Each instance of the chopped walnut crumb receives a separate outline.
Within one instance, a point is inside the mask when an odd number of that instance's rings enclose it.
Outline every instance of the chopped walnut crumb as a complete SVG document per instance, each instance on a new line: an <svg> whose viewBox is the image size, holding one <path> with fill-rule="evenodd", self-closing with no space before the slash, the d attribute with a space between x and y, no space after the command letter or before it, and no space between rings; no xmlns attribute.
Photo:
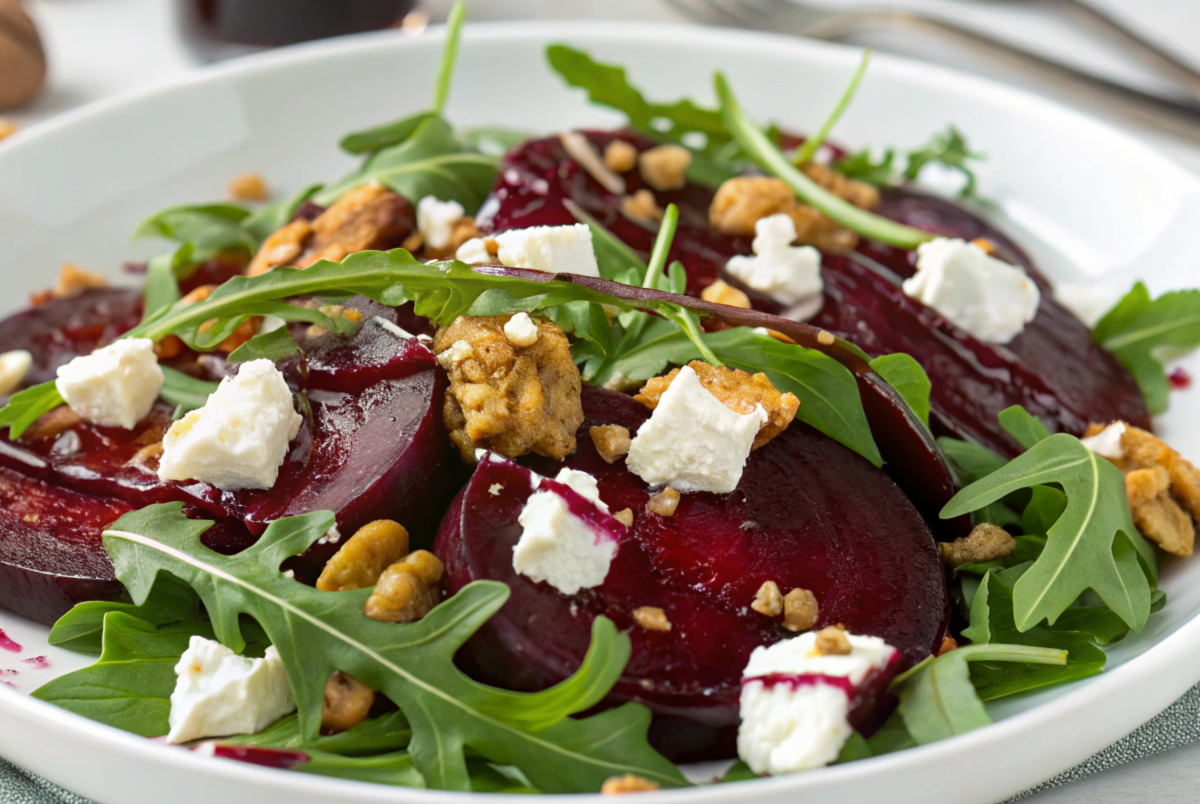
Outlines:
<svg viewBox="0 0 1200 804"><path fill-rule="evenodd" d="M47 412L33 422L20 437L22 441L31 442L55 437L83 422L81 417L67 406L63 405Z"/></svg>
<svg viewBox="0 0 1200 804"><path fill-rule="evenodd" d="M107 287L107 280L101 275L84 270L71 263L62 263L60 272L52 292L53 298L67 298L76 296L89 289Z"/></svg>
<svg viewBox="0 0 1200 804"><path fill-rule="evenodd" d="M157 473L158 463L164 451L163 445L160 441L142 447L130 458L126 465L143 468L150 472Z"/></svg>
<svg viewBox="0 0 1200 804"><path fill-rule="evenodd" d="M451 228L450 239L444 247L435 248L424 242L421 256L426 259L435 259L439 260L452 259L464 243L479 236L480 232L473 217L465 216L454 223ZM413 236L420 237L419 233Z"/></svg>
<svg viewBox="0 0 1200 804"><path fill-rule="evenodd" d="M968 536L958 538L950 543L938 543L939 554L946 565L954 568L970 563L980 563L994 560L1010 555L1015 548L1015 540L1006 530L989 523L981 523L973 528Z"/></svg>
<svg viewBox="0 0 1200 804"><path fill-rule="evenodd" d="M660 789L660 785L656 783L632 774L626 774L622 776L610 778L604 782L601 788L601 795L621 795L633 793L656 791Z"/></svg>
<svg viewBox="0 0 1200 804"><path fill-rule="evenodd" d="M773 581L766 581L759 588L751 605L752 610L767 617L776 617L783 613L784 605L782 593L778 585Z"/></svg>
<svg viewBox="0 0 1200 804"><path fill-rule="evenodd" d="M952 636L946 635L943 640L936 653L937 656L940 656L958 648L958 643Z"/></svg>
<svg viewBox="0 0 1200 804"><path fill-rule="evenodd" d="M229 196L234 200L249 201L266 201L268 194L266 184L262 176L258 173L250 172L235 177L229 182L228 189Z"/></svg>
<svg viewBox="0 0 1200 804"><path fill-rule="evenodd" d="M0 118L0 140L3 140L15 134L19 129L19 125L14 121L8 118Z"/></svg>
<svg viewBox="0 0 1200 804"><path fill-rule="evenodd" d="M667 487L650 497L646 505L646 509L651 512L662 516L669 517L674 516L681 498L680 493L672 487Z"/></svg>
<svg viewBox="0 0 1200 804"><path fill-rule="evenodd" d="M831 333L825 330L820 330L817 336L817 340L819 344L828 346L836 343L836 337Z"/></svg>
<svg viewBox="0 0 1200 804"><path fill-rule="evenodd" d="M616 139L610 142L605 149L603 157L605 165L611 170L618 173L623 173L631 170L637 165L638 151L634 146L623 140Z"/></svg>
<svg viewBox="0 0 1200 804"><path fill-rule="evenodd" d="M781 213L789 215L795 224L798 243L812 245L824 251L846 251L854 248L858 238L854 232L841 226L814 208L799 202L791 188L783 180L771 177L747 176L732 178L724 182L715 194L709 210L709 218L713 226L723 233L750 237L755 235L755 224L759 219Z"/></svg>
<svg viewBox="0 0 1200 804"><path fill-rule="evenodd" d="M697 374L702 385L728 408L743 415L754 411L759 404L767 413L767 421L761 425L753 444L753 449L758 449L783 432L794 419L800 403L799 399L792 393L782 393L776 389L766 375L761 373L751 375L744 371L722 367L716 367L702 361L693 361L689 365ZM663 394L678 374L680 369L675 369L666 375L649 380L635 396L636 400L652 410L656 408Z"/></svg>
<svg viewBox="0 0 1200 804"><path fill-rule="evenodd" d="M634 520L634 514L631 508L626 508L613 513L613 517L627 527L632 527Z"/></svg>
<svg viewBox="0 0 1200 804"><path fill-rule="evenodd" d="M511 458L532 452L560 460L576 450L576 431L583 422L580 376L571 354L569 342L560 328L546 319L537 319L538 337L529 347L515 347L503 332L509 316L475 317L462 316L436 334L433 347L450 378L443 416L452 441L466 462L473 463L476 448L486 448Z"/></svg>
<svg viewBox="0 0 1200 804"><path fill-rule="evenodd" d="M380 621L394 623L410 623L421 619L438 604L441 596L439 584L444 574L444 564L432 553L425 550L417 550L387 568L380 577L373 592L364 605L363 610L367 617Z"/></svg>
<svg viewBox="0 0 1200 804"><path fill-rule="evenodd" d="M743 291L719 279L701 291L701 298L709 302L746 309L750 309L752 305L748 295Z"/></svg>
<svg viewBox="0 0 1200 804"><path fill-rule="evenodd" d="M341 671L337 671L331 675L326 684L321 724L322 730L326 732L342 732L360 724L367 718L375 700L375 694L373 690L353 677Z"/></svg>
<svg viewBox="0 0 1200 804"><path fill-rule="evenodd" d="M681 189L686 183L686 173L692 162L691 152L686 147L670 144L656 146L641 153L638 158L639 168L643 179L656 191Z"/></svg>
<svg viewBox="0 0 1200 804"><path fill-rule="evenodd" d="M589 435L600 457L608 463L613 463L619 458L627 454L631 444L631 435L628 429L620 425L604 425L590 428Z"/></svg>
<svg viewBox="0 0 1200 804"><path fill-rule="evenodd" d="M641 627L648 630L663 632L669 632L672 626L664 610L658 607L644 606L636 608L632 613L634 621Z"/></svg>
<svg viewBox="0 0 1200 804"><path fill-rule="evenodd" d="M374 586L387 568L404 557L409 551L409 539L407 530L394 520L377 520L358 529L329 560L316 583L316 589L324 591L347 591Z"/></svg>
<svg viewBox="0 0 1200 804"><path fill-rule="evenodd" d="M386 249L400 246L414 229L415 214L411 203L379 184L365 184L349 191L312 222L300 219L290 222L267 238L247 268L247 275L258 275L280 265L291 265L303 268L323 259L338 261L355 252L372 249Z"/></svg>
<svg viewBox="0 0 1200 804"><path fill-rule="evenodd" d="M816 633L814 649L817 654L826 656L839 655L849 655L853 651L846 634L844 628L837 626L829 626Z"/></svg>
<svg viewBox="0 0 1200 804"><path fill-rule="evenodd" d="M652 192L645 187L630 195L625 196L621 199L620 206L621 212L628 218L636 222L647 223L661 220L663 216L663 210L658 204Z"/></svg>
<svg viewBox="0 0 1200 804"><path fill-rule="evenodd" d="M1160 439L1147 431L1127 424L1120 438L1122 457L1110 460L1125 474L1127 496L1135 522L1140 532L1166 552L1181 556L1190 556L1194 550L1196 521L1200 519L1200 470ZM1104 429L1103 425L1092 424L1084 436L1095 436Z"/></svg>
<svg viewBox="0 0 1200 804"><path fill-rule="evenodd" d="M797 588L789 591L783 600L784 627L790 631L795 632L807 631L814 627L819 615L819 606L815 596L810 590Z"/></svg>
<svg viewBox="0 0 1200 804"><path fill-rule="evenodd" d="M177 335L168 335L161 340L155 343L153 349L155 354L159 361L165 360L176 357L182 353L185 347L183 342Z"/></svg>
<svg viewBox="0 0 1200 804"><path fill-rule="evenodd" d="M850 179L826 165L810 161L804 164L801 169L811 180L840 198L858 207L869 210L877 207L880 201L880 194L878 188L866 183Z"/></svg>

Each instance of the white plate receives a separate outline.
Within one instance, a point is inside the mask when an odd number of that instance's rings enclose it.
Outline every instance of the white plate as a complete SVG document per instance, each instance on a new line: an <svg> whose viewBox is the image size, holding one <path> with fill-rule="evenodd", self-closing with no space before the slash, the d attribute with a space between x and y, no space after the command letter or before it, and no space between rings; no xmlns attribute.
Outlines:
<svg viewBox="0 0 1200 804"><path fill-rule="evenodd" d="M260 171L278 195L337 176L352 164L335 146L340 135L426 106L441 37L410 40L386 33L294 48L203 71L168 86L94 105L20 135L0 149L0 268L7 307L17 307L29 291L50 284L60 261L108 269L155 249L128 246L127 236L143 216L168 204L223 198L226 180L244 171ZM989 157L983 191L1000 200L1002 221L1054 277L1071 282L1146 277L1155 291L1196 284L1194 266L1200 263L1200 181L1142 145L1085 117L1000 85L878 55L860 93L835 134L844 143L913 146L952 121ZM1026 789L1103 748L1167 706L1200 678L1200 565L1163 561L1163 583L1170 601L1145 629L1111 650L1109 669L1099 677L995 706L996 725L935 745L840 767L732 786L659 793L638 801L791 802L831 795L841 802L984 804ZM619 123L615 116L591 107L544 68L543 47L549 41L568 41L628 66L635 81L656 96L711 98L710 73L725 68L749 110L799 129L814 127L838 98L859 57L851 49L790 39L683 27L587 23L470 26L466 32L448 115L458 124L503 124L538 131ZM27 648L22 654L0 653L0 694L0 755L79 793L110 804L220 802L224 804L467 801L467 795L399 789L282 772L200 757L109 729L19 694L89 660L46 647L45 628L0 611L0 627ZM1200 427L1185 414L1195 397L1177 393L1160 429L1185 454L1200 455ZM51 667L40 671L23 660L45 654Z"/></svg>

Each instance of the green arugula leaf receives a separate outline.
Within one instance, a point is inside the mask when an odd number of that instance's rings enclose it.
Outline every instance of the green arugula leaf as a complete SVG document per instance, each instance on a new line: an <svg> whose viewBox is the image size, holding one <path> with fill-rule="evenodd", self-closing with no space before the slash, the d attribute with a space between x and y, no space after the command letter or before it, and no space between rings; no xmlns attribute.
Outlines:
<svg viewBox="0 0 1200 804"><path fill-rule="evenodd" d="M461 128L456 131L459 140L469 149L490 157L501 158L514 148L527 141L535 135L528 131L495 126L476 126L478 127Z"/></svg>
<svg viewBox="0 0 1200 804"><path fill-rule="evenodd" d="M911 249L933 238L934 234L897 223L855 206L819 186L791 164L761 130L742 110L723 74L717 72L714 77L717 94L721 102L721 114L726 126L745 153L767 172L785 181L802 201L812 206L833 220L865 237L876 239L902 248Z"/></svg>
<svg viewBox="0 0 1200 804"><path fill-rule="evenodd" d="M311 184L290 197L263 206L240 222L241 227L259 244L266 240L269 236L292 220L299 208L321 189L322 184Z"/></svg>
<svg viewBox="0 0 1200 804"><path fill-rule="evenodd" d="M403 713L397 711L375 718L369 719L345 731L328 735L320 735L313 739L306 741L301 731L298 715L289 715L256 734L227 737L220 740L221 744L309 750L313 749L332 754L347 756L366 756L398 751L407 747L411 738L411 729Z"/></svg>
<svg viewBox="0 0 1200 804"><path fill-rule="evenodd" d="M1135 378L1151 413L1158 414L1167 410L1170 386L1166 376L1165 361L1179 357L1200 345L1200 290L1185 290L1168 292L1152 300L1144 284L1139 282L1095 327L1093 338L1104 348L1113 353Z"/></svg>
<svg viewBox="0 0 1200 804"><path fill-rule="evenodd" d="M178 280L184 272L195 264L192 256L194 249L192 243L185 243L174 251L157 256L148 261L144 287L143 320L150 318L162 310L170 306L180 299Z"/></svg>
<svg viewBox="0 0 1200 804"><path fill-rule="evenodd" d="M848 178L880 186L892 184L900 174L895 167L896 151L892 148L886 149L878 160L874 158L870 148L866 148L849 154L834 163L834 167Z"/></svg>
<svg viewBox="0 0 1200 804"><path fill-rule="evenodd" d="M1004 410L998 415L1001 426L1025 449L1029 449L1041 441L1049 437L1050 433L1042 422L1019 405L1015 405Z"/></svg>
<svg viewBox="0 0 1200 804"><path fill-rule="evenodd" d="M1027 631L1045 618L1051 624L1086 590L1090 588L1134 630L1141 630L1149 615L1151 589L1156 582L1154 552L1134 526L1125 496L1123 475L1115 466L1091 452L1072 436L1059 433L1043 440L1000 469L960 491L945 507L940 516L950 518L975 511L1019 489L1049 484L1061 487L1067 498L1067 507L1048 532L1047 547L1014 587L1015 620L1018 630Z"/></svg>
<svg viewBox="0 0 1200 804"><path fill-rule="evenodd" d="M10 426L9 439L14 440L18 438L43 414L63 404L64 400L58 392L55 381L51 380L25 389L11 396L6 404L0 411L0 428Z"/></svg>
<svg viewBox="0 0 1200 804"><path fill-rule="evenodd" d="M959 198L968 198L977 197L977 178L968 163L984 159L984 155L969 149L961 132L951 124L945 132L936 134L928 144L908 153L907 162L903 175L904 179L911 181L916 179L921 171L926 165L936 163L941 164L963 175L966 180L964 187L959 191Z"/></svg>
<svg viewBox="0 0 1200 804"><path fill-rule="evenodd" d="M229 363L234 364L264 358L277 363L302 351L285 325L274 330L257 335L230 353L227 359Z"/></svg>
<svg viewBox="0 0 1200 804"><path fill-rule="evenodd" d="M978 443L947 437L938 437L937 444L950 461L956 479L960 485L968 485L1004 467L1007 462L1003 457Z"/></svg>
<svg viewBox="0 0 1200 804"><path fill-rule="evenodd" d="M1021 645L983 644L958 648L926 661L897 679L893 686L899 697L899 711L909 734L917 745L925 745L988 725L991 721L971 681L968 663L979 661L1066 665L1067 652Z"/></svg>
<svg viewBox="0 0 1200 804"><path fill-rule="evenodd" d="M188 620L195 620L199 615L199 598L191 588L169 575L162 574L143 604L139 606L131 603L107 601L89 601L75 605L55 623L48 637L49 644L70 650L97 655L102 652L102 638L105 616L110 612L119 612L157 627Z"/></svg>
<svg viewBox="0 0 1200 804"><path fill-rule="evenodd" d="M881 356L869 361L870 367L895 389L913 412L929 428L931 383L923 368L913 357L904 353L894 353Z"/></svg>
<svg viewBox="0 0 1200 804"><path fill-rule="evenodd" d="M173 206L160 211L141 222L132 235L133 240L156 237L184 244L191 244L193 248L192 259L196 262L203 262L221 251L238 250L251 254L257 249L259 242L241 225L251 214L245 207L226 203Z"/></svg>
<svg viewBox="0 0 1200 804"><path fill-rule="evenodd" d="M792 164L799 167L811 159L824 142L855 96L869 65L872 53L871 49L867 47L864 51L859 64L848 86L829 116L815 134L807 138L791 157Z"/></svg>
<svg viewBox="0 0 1200 804"><path fill-rule="evenodd" d="M577 221L588 226L593 235L593 246L601 276L616 281L624 281L628 284L641 284L646 274L648 266L635 251L611 232L571 199L564 199L564 205ZM631 268L635 269L634 274L627 276Z"/></svg>
<svg viewBox="0 0 1200 804"><path fill-rule="evenodd" d="M515 693L476 683L461 672L452 661L457 650L509 597L505 585L484 580L469 585L418 622L400 626L370 620L360 610L371 589L339 593L320 592L287 579L278 568L282 562L312 546L335 522L331 511L275 520L255 545L234 556L222 556L204 546L199 539L212 523L187 519L180 504L156 505L125 515L102 534L118 575L135 602L145 601L159 572L168 572L193 586L205 604L218 640L236 650L244 641L237 615L245 614L261 624L282 658L298 707L300 730L306 740L317 737L327 678L340 669L391 698L410 721L413 732L409 750L428 787L467 790L471 784L464 751L469 749L495 763L518 766L538 789L548 792L596 791L607 777L629 772L671 787L686 784L678 770L649 747L645 739L651 715L644 707L631 703L582 720L567 717L597 704L620 675L628 659L631 643L606 618L596 618L591 649L576 675L540 693Z"/></svg>
<svg viewBox="0 0 1200 804"><path fill-rule="evenodd" d="M174 405L185 413L204 406L210 394L217 389L218 383L195 378L167 366L163 366L164 382L158 396L169 404Z"/></svg>
<svg viewBox="0 0 1200 804"><path fill-rule="evenodd" d="M440 60L432 109L435 114L441 115L448 99L463 23L465 18L466 4L462 0L458 0L451 7L446 24L445 42Z"/></svg>
<svg viewBox="0 0 1200 804"><path fill-rule="evenodd" d="M398 752L373 756L347 756L316 750L304 749L309 761L289 767L290 771L400 787L421 788L425 787L423 776L417 769L412 756L406 752Z"/></svg>

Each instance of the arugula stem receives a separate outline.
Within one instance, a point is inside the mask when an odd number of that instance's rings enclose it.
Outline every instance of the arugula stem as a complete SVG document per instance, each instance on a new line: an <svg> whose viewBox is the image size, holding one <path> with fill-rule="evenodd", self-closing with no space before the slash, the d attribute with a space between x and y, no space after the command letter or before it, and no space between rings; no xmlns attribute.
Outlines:
<svg viewBox="0 0 1200 804"><path fill-rule="evenodd" d="M868 47L863 53L860 63L843 95L819 130L813 135L806 139L793 155L792 164L799 167L811 159L824 142L855 96L868 67L873 51Z"/></svg>
<svg viewBox="0 0 1200 804"><path fill-rule="evenodd" d="M1018 662L1034 664L1063 665L1067 663L1068 651L1024 645L1006 644L979 644L966 646L956 649L962 659L969 661L985 661Z"/></svg>
<svg viewBox="0 0 1200 804"><path fill-rule="evenodd" d="M669 204L665 211L653 248L643 281L642 287L648 289L657 289L657 281L664 273L673 239L677 229L679 214L676 204Z"/></svg>
<svg viewBox="0 0 1200 804"><path fill-rule="evenodd" d="M910 250L936 236L931 233L900 224L855 206L824 189L796 169L742 110L725 76L718 71L714 76L716 90L721 102L722 116L730 133L748 155L770 173L786 182L802 201L812 206L836 222L864 236Z"/></svg>
<svg viewBox="0 0 1200 804"><path fill-rule="evenodd" d="M435 89L435 93L432 107L435 114L441 115L447 102L461 34L461 30L466 11L466 4L462 0L458 0L451 8L446 24L446 37L441 56Z"/></svg>

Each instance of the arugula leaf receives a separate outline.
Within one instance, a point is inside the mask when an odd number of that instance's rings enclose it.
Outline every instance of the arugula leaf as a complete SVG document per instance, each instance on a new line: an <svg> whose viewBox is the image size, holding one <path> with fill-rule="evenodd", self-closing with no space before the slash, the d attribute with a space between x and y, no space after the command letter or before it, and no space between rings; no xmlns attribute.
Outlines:
<svg viewBox="0 0 1200 804"><path fill-rule="evenodd" d="M307 761L293 766L289 770L302 773L348 779L356 781L395 786L417 788L425 787L422 775L415 766L413 757L405 751L375 756L347 756L315 750L306 749L302 752L307 755Z"/></svg>
<svg viewBox="0 0 1200 804"><path fill-rule="evenodd" d="M819 186L791 164L741 108L723 74L719 72L714 75L716 90L721 102L721 114L726 126L745 153L767 172L785 181L802 201L812 206L836 222L864 236L907 249L913 249L921 243L933 239L934 234L897 223L855 206Z"/></svg>
<svg viewBox="0 0 1200 804"><path fill-rule="evenodd" d="M848 178L880 186L893 183L899 175L894 163L897 155L894 148L887 148L878 160L874 159L870 147L854 152L836 161L834 167Z"/></svg>
<svg viewBox="0 0 1200 804"><path fill-rule="evenodd" d="M478 126L458 129L457 134L459 139L465 146L486 156L500 158L504 156L511 150L534 136L532 132L496 126Z"/></svg>
<svg viewBox="0 0 1200 804"><path fill-rule="evenodd" d="M154 626L160 626L198 618L199 612L199 598L191 588L169 575L163 573L143 604L138 606L131 603L107 601L89 601L75 605L54 624L48 637L49 644L70 650L97 655L102 652L102 638L105 616L110 612L119 612Z"/></svg>
<svg viewBox="0 0 1200 804"><path fill-rule="evenodd" d="M1025 632L1045 618L1051 624L1089 587L1134 630L1141 630L1149 615L1151 588L1156 582L1154 553L1134 525L1125 496L1123 475L1115 466L1091 452L1071 435L1061 434L1048 437L1006 465L957 493L940 513L946 519L975 511L1017 490L1051 483L1061 487L1067 498L1066 509L1050 529L1045 550L1014 587L1015 625Z"/></svg>
<svg viewBox="0 0 1200 804"><path fill-rule="evenodd" d="M867 47L864 51L859 64L851 79L850 83L826 120L817 132L805 140L792 156L792 164L799 167L810 160L824 142L855 96L869 65L872 53L871 49Z"/></svg>
<svg viewBox="0 0 1200 804"><path fill-rule="evenodd" d="M592 647L576 675L540 693L513 693L470 680L453 663L455 651L508 599L505 585L482 580L469 585L418 622L401 626L367 619L360 610L371 589L339 593L323 592L289 581L278 568L283 561L313 545L334 523L333 513L325 511L274 521L255 545L234 556L221 556L203 545L199 538L213 523L188 519L177 504L156 505L125 515L102 534L118 575L135 602L145 601L159 572L168 572L193 586L206 606L218 640L236 650L244 642L237 615L246 614L262 625L282 659L297 703L301 735L310 740L318 735L326 679L340 669L391 698L412 723L410 753L429 787L466 790L470 783L464 750L469 749L495 763L518 766L537 788L551 793L598 789L606 778L629 772L671 787L686 784L679 771L645 742L650 716L646 708L631 703L582 720L567 717L595 705L616 681L629 658L630 642L605 618L595 619Z"/></svg>
<svg viewBox="0 0 1200 804"><path fill-rule="evenodd" d="M1042 422L1019 405L1014 405L1000 412L998 416L1001 425L1024 449L1028 449L1050 436L1050 432Z"/></svg>
<svg viewBox="0 0 1200 804"><path fill-rule="evenodd" d="M149 318L178 301L181 296L178 285L178 280L183 272L196 263L192 258L194 248L191 243L184 243L172 252L159 255L149 260L144 284L143 320Z"/></svg>
<svg viewBox="0 0 1200 804"><path fill-rule="evenodd" d="M968 663L979 661L1066 665L1067 652L1019 645L984 644L962 647L928 660L897 679L893 686L899 697L899 712L910 736L917 745L925 745L988 725L991 721L971 681Z"/></svg>
<svg viewBox="0 0 1200 804"><path fill-rule="evenodd" d="M0 428L10 426L9 439L14 440L18 438L43 414L63 404L64 400L58 392L55 381L51 380L25 389L11 396L6 404L0 411Z"/></svg>
<svg viewBox="0 0 1200 804"><path fill-rule="evenodd" d="M962 485L967 485L991 474L1006 465L1007 461L1001 456L978 443L947 437L938 437L937 444L950 461L957 481Z"/></svg>
<svg viewBox="0 0 1200 804"><path fill-rule="evenodd" d="M910 181L916 179L923 168L928 164L939 163L962 174L966 180L964 187L959 191L959 198L969 198L976 197L977 181L974 171L969 166L969 162L985 159L984 155L969 149L962 134L954 125L950 125L945 132L935 134L931 141L925 146L909 152L903 178Z"/></svg>
<svg viewBox="0 0 1200 804"><path fill-rule="evenodd" d="M931 383L923 368L913 357L904 353L895 353L881 356L869 361L870 367L893 387L918 418L929 428Z"/></svg>
<svg viewBox="0 0 1200 804"><path fill-rule="evenodd" d="M309 185L290 197L263 206L241 221L241 227L258 243L265 241L269 236L292 220L296 213L323 185L318 183Z"/></svg>
<svg viewBox="0 0 1200 804"><path fill-rule="evenodd" d="M285 325L276 329L255 336L229 354L227 359L229 363L234 364L263 358L278 362L299 353L301 349Z"/></svg>
<svg viewBox="0 0 1200 804"><path fill-rule="evenodd" d="M217 389L218 383L195 378L167 366L163 366L164 382L159 394L164 401L181 409L185 413L204 406L210 394Z"/></svg>
<svg viewBox="0 0 1200 804"><path fill-rule="evenodd" d="M132 235L133 240L156 237L174 241L182 244L189 243L193 246L192 260L201 262L222 251L231 250L241 250L251 254L258 248L258 241L241 225L250 215L249 210L242 206L225 203L174 206L160 211L141 222Z"/></svg>
<svg viewBox="0 0 1200 804"><path fill-rule="evenodd" d="M364 756L393 752L406 748L411 738L411 728L402 712L397 711L375 718L369 719L345 731L328 735L320 735L313 739L306 741L301 731L298 715L290 715L278 721L259 733L251 735L238 735L220 739L221 744L281 748L312 749L345 756Z"/></svg>
<svg viewBox="0 0 1200 804"><path fill-rule="evenodd" d="M601 276L616 281L623 281L631 268L635 269L635 273L626 284L642 284L648 267L638 254L571 199L564 199L564 205L577 221L588 226L592 233L594 250Z"/></svg>
<svg viewBox="0 0 1200 804"><path fill-rule="evenodd" d="M1167 410L1170 386L1166 376L1165 359L1178 357L1200 346L1200 290L1185 290L1168 292L1152 300L1146 286L1140 281L1096 326L1093 332L1094 340L1117 357L1135 378L1151 413L1158 414Z"/></svg>

